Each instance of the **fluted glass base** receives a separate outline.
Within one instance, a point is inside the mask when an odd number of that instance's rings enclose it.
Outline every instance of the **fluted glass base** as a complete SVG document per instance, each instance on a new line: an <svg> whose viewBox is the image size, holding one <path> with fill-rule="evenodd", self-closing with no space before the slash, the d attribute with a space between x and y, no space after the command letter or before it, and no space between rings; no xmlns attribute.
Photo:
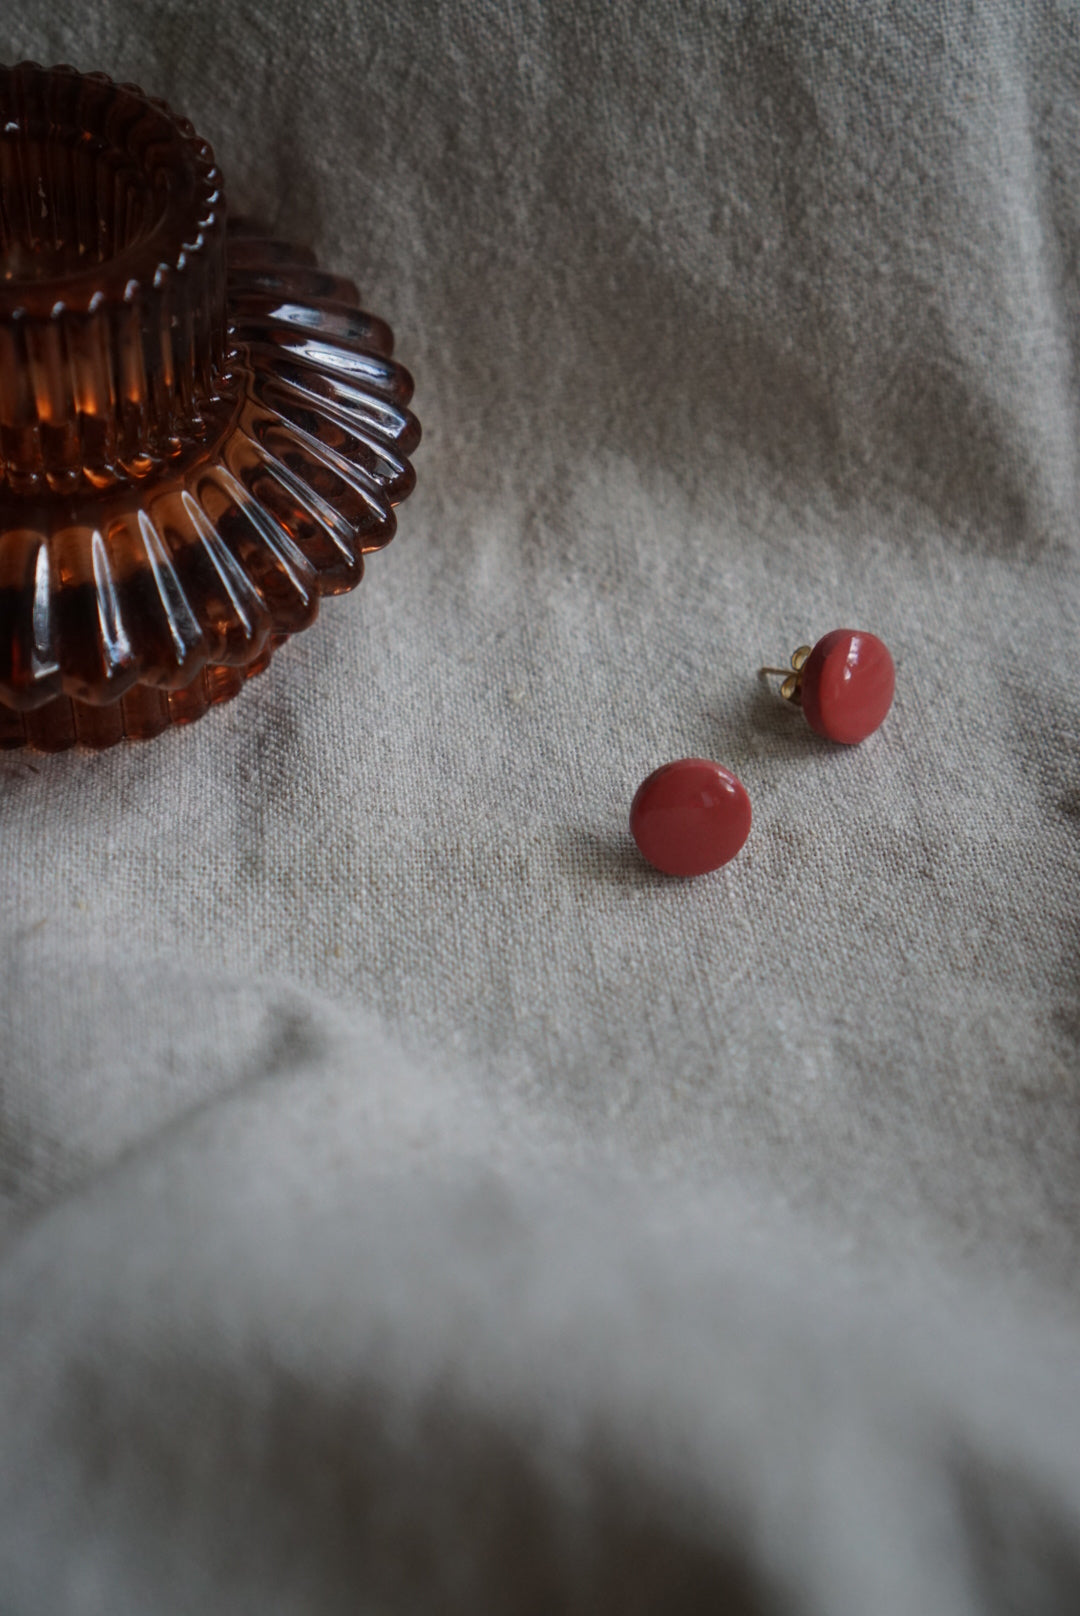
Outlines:
<svg viewBox="0 0 1080 1616"><path fill-rule="evenodd" d="M321 596L346 592L361 580L364 555L385 545L394 534L394 506L410 493L415 479L408 457L419 440L419 426L407 407L412 388L408 373L391 359L392 336L386 324L358 310L355 285L320 270L306 249L234 231L228 237L229 354L217 397L203 411L203 436L146 466L141 476L65 499L7 499L0 536L0 746L59 750L77 743L95 748L152 736L173 724L187 723L238 692L247 678L265 668L275 645L314 622Z"/></svg>
<svg viewBox="0 0 1080 1616"><path fill-rule="evenodd" d="M353 282L321 271L309 251L225 223L224 188L210 147L163 103L100 75L25 63L0 70L0 745L58 750L77 743L101 747L187 722L236 693L284 639L313 623L321 596L349 591L361 580L364 555L387 544L395 529L394 507L414 486L409 457L419 440L408 373L393 360L390 328L361 310Z"/></svg>

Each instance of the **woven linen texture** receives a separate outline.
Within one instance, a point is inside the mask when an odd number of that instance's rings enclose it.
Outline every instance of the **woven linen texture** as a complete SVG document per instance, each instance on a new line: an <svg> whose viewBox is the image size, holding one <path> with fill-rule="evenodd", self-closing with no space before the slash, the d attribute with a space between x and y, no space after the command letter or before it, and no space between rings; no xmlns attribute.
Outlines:
<svg viewBox="0 0 1080 1616"><path fill-rule="evenodd" d="M0 1199L0 1609L7 1613L692 1612L1074 1616L1080 1605L1080 1191L1078 362L1080 329L1080 26L1061 3L548 4L487 0L397 5L31 0L0 20L2 56L101 68L168 98L216 147L233 207L317 248L395 328L426 434L397 541L231 706L142 748L0 760ZM632 791L655 765L684 754L718 758L747 784L755 823L744 853L716 877L673 883L641 865L625 829ZM898 666L894 712L863 747L828 747L755 674L836 625L879 633Z"/></svg>

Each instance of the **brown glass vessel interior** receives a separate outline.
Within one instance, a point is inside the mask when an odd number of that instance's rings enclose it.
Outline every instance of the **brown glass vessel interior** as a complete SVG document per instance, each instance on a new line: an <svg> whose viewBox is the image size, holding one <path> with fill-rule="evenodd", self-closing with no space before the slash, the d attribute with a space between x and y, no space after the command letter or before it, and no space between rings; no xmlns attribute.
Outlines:
<svg viewBox="0 0 1080 1616"><path fill-rule="evenodd" d="M25 65L0 71L0 471L12 491L25 494L76 492L85 479L96 485L142 473L201 428L202 408L215 395L226 349L225 222L221 181L209 147L188 124L134 88L61 69L46 71Z"/></svg>

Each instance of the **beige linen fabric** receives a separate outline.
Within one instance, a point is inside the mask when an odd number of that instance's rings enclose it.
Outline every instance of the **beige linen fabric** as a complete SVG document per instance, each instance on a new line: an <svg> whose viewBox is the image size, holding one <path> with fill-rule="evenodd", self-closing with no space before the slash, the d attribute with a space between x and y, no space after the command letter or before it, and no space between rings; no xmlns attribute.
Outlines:
<svg viewBox="0 0 1080 1616"><path fill-rule="evenodd" d="M0 1062L0 1609L3 1613L688 1612L1073 1616L1080 1607L1080 1198L1078 358L1080 354L1080 23L1069 4L495 4L51 4L0 18L2 55L101 67L168 97L215 143L234 206L312 243L395 327L426 433L398 541L240 699L188 731L108 754L0 758L4 994ZM652 766L685 753L718 757L746 782L756 819L745 853L716 877L672 883L642 867L624 830L630 795ZM859 749L831 749L756 680L756 667L842 623L880 632L897 658L898 699L885 729Z"/></svg>

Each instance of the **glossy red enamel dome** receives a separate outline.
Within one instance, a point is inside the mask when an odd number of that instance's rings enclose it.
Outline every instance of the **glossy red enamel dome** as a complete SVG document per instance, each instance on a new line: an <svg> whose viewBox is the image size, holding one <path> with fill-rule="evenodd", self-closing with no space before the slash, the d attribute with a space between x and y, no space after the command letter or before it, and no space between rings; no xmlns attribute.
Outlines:
<svg viewBox="0 0 1080 1616"><path fill-rule="evenodd" d="M729 862L744 845L751 827L750 798L740 781L726 769L711 760L688 758L665 764L647 777L636 793L630 811L630 831L645 860L664 873L677 876L697 876L714 870Z"/></svg>
<svg viewBox="0 0 1080 1616"><path fill-rule="evenodd" d="M802 670L801 697L804 714L813 729L831 740L846 744L857 744L875 731L884 720L892 704L895 685L895 671L891 655L882 641L872 634L840 628L829 633L816 643Z"/></svg>

